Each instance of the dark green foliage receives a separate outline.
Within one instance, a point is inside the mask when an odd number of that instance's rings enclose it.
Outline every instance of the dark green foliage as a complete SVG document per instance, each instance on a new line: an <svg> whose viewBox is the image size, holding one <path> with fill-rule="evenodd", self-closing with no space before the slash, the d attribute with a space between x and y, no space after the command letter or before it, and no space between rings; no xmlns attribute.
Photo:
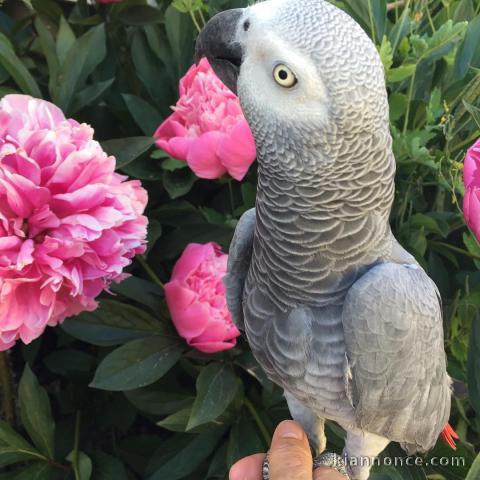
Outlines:
<svg viewBox="0 0 480 480"><path fill-rule="evenodd" d="M126 0L114 5L88 5L85 0L71 3L48 0L8 1L0 9L0 97L11 92L23 92L54 101L69 115L91 124L107 152L116 156L120 172L141 180L149 192L149 249L145 257L137 259L129 270L131 278L111 288L116 297L104 293L99 310L67 320L61 328L49 329L42 338L27 347L16 346L9 355L15 382L19 385L14 397L18 407L15 426L0 421L0 480L129 480L226 479L228 466L243 456L266 450L274 426L289 415L280 390L265 378L242 339L234 350L209 357L188 348L173 330L163 296L162 282L168 281L173 263L188 243L215 241L227 248L239 216L254 205L256 180L254 167L242 184L228 180L208 181L198 180L185 165L154 149L151 135L176 101L178 81L192 63L196 24L223 9L246 5L247 0L184 0L149 2L142 0ZM451 423L462 437L456 455L465 459L465 465L375 468L374 480L480 479L480 408L480 245L466 228L461 211L463 158L467 147L480 135L480 0L408 0L392 9L385 0L343 0L334 2L354 16L376 42L386 69L390 99L391 125L398 168L396 199L390 223L397 237L434 278L443 295L449 371L455 382ZM335 424L326 427L331 449L341 451L343 433ZM439 444L426 460L456 454ZM394 444L385 455L403 455Z"/></svg>

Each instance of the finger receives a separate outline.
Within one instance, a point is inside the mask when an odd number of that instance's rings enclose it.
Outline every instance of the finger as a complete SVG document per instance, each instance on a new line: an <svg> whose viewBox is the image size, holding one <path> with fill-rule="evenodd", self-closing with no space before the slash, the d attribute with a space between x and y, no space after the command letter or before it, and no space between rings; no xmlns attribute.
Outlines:
<svg viewBox="0 0 480 480"><path fill-rule="evenodd" d="M270 472L270 480L312 480L312 475L313 463L309 444L305 433L297 423L290 421L285 421L278 426L273 438L269 456Z"/></svg>
<svg viewBox="0 0 480 480"><path fill-rule="evenodd" d="M229 480L262 480L262 468L265 456L265 454L258 454L248 457L247 457L234 464L230 471Z"/></svg>
<svg viewBox="0 0 480 480"><path fill-rule="evenodd" d="M313 476L313 480L346 480L346 477L337 471L337 470L326 467L318 467L314 472Z"/></svg>

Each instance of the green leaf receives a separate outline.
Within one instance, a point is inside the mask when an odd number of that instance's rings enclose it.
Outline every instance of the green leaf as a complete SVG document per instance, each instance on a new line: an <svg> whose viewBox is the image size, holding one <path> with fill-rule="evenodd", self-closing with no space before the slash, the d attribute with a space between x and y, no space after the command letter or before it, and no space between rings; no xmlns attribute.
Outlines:
<svg viewBox="0 0 480 480"><path fill-rule="evenodd" d="M35 12L39 13L45 16L50 20L55 23L57 23L59 18L62 13L61 6L56 1L52 0L31 0L31 3Z"/></svg>
<svg viewBox="0 0 480 480"><path fill-rule="evenodd" d="M43 455L21 436L14 431L5 421L0 420L0 466L5 466L16 463L33 460L47 460L45 456Z"/></svg>
<svg viewBox="0 0 480 480"><path fill-rule="evenodd" d="M397 49L401 42L406 36L410 31L411 24L410 13L410 8L405 8L399 20L396 22L389 35L390 40L392 45L392 49L394 54L396 53Z"/></svg>
<svg viewBox="0 0 480 480"><path fill-rule="evenodd" d="M171 172L178 170L187 168L188 164L184 161L179 160L169 157L162 162L161 167L164 170ZM159 152L163 153L160 149L156 151Z"/></svg>
<svg viewBox="0 0 480 480"><path fill-rule="evenodd" d="M148 467L147 472L153 472L146 478L149 480L179 480L187 477L207 458L213 453L223 435L223 429L221 429L194 436L182 434L177 435L163 444L158 451L153 454L151 463Z"/></svg>
<svg viewBox="0 0 480 480"><path fill-rule="evenodd" d="M91 459L82 451L78 451L77 456L78 474L80 475L75 480L91 480L93 468ZM73 451L66 457L68 461L74 463L74 453Z"/></svg>
<svg viewBox="0 0 480 480"><path fill-rule="evenodd" d="M455 61L454 72L455 78L459 80L464 78L467 74L469 70L480 43L480 16L477 16L470 22L464 39L457 52Z"/></svg>
<svg viewBox="0 0 480 480"><path fill-rule="evenodd" d="M188 13L192 11L197 11L203 9L204 7L202 0L175 0L172 2L172 6L180 12L183 13Z"/></svg>
<svg viewBox="0 0 480 480"><path fill-rule="evenodd" d="M69 49L60 70L56 87L53 93L54 102L65 112L69 112L75 95L86 79L104 59L106 55L106 47L105 26L102 24L88 30L84 35L77 39Z"/></svg>
<svg viewBox="0 0 480 480"><path fill-rule="evenodd" d="M389 96L390 112L390 117L392 122L396 121L405 115L408 103L408 98L405 94L399 93L394 93Z"/></svg>
<svg viewBox="0 0 480 480"><path fill-rule="evenodd" d="M463 103L468 112L471 114L478 127L479 129L480 127L480 109L470 104L464 100L463 99Z"/></svg>
<svg viewBox="0 0 480 480"><path fill-rule="evenodd" d="M400 82L409 78L413 75L416 69L416 64L407 64L396 68L390 69L387 74L387 78L389 83L393 83Z"/></svg>
<svg viewBox="0 0 480 480"><path fill-rule="evenodd" d="M273 389L274 384L268 378L265 372L256 360L251 351L247 351L235 358L235 363L241 367L261 384L264 390L271 392Z"/></svg>
<svg viewBox="0 0 480 480"><path fill-rule="evenodd" d="M477 414L480 415L480 316L477 315L472 324L472 329L470 333L470 339L468 355L467 375L468 381L469 398L472 405Z"/></svg>
<svg viewBox="0 0 480 480"><path fill-rule="evenodd" d="M426 50L420 55L419 62L424 62L431 63L441 58L450 52L453 48L456 42L460 40L467 27L467 22L461 22L454 25L452 20L449 20L439 28L430 38L426 40L427 46Z"/></svg>
<svg viewBox="0 0 480 480"><path fill-rule="evenodd" d="M154 139L151 137L131 137L127 138L123 138L109 140L102 142L102 146L107 153L116 157L116 168L121 169L139 157L149 149L154 143Z"/></svg>
<svg viewBox="0 0 480 480"><path fill-rule="evenodd" d="M156 242L161 236L163 231L161 222L155 219L150 218L147 233L147 244L148 246L145 255L147 255Z"/></svg>
<svg viewBox="0 0 480 480"><path fill-rule="evenodd" d="M35 445L43 454L52 459L54 456L54 439L55 423L52 415L50 403L47 393L39 384L35 376L27 364L22 375L19 386L19 392L20 410L22 422L30 437Z"/></svg>
<svg viewBox="0 0 480 480"><path fill-rule="evenodd" d="M191 412L191 406L173 413L164 419L158 422L157 421L157 425L167 430L175 432L186 432Z"/></svg>
<svg viewBox="0 0 480 480"><path fill-rule="evenodd" d="M130 478L127 474L125 467L120 460L99 450L96 450L90 455L93 463L93 469L92 476L94 480L127 480Z"/></svg>
<svg viewBox="0 0 480 480"><path fill-rule="evenodd" d="M54 38L50 30L41 19L39 16L35 20L35 27L37 31L41 47L47 61L49 73L49 90L52 91L58 74L59 66L59 61L57 57Z"/></svg>
<svg viewBox="0 0 480 480"><path fill-rule="evenodd" d="M113 292L121 294L128 298L148 307L154 312L162 310L164 294L162 289L155 284L145 279L133 276L131 276L119 283L112 284L110 288ZM151 225L152 221L148 224Z"/></svg>
<svg viewBox="0 0 480 480"><path fill-rule="evenodd" d="M0 65L9 73L23 93L28 94L34 97L42 98L41 92L37 83L21 60L16 54L12 45L9 40L4 34L0 33Z"/></svg>
<svg viewBox="0 0 480 480"><path fill-rule="evenodd" d="M439 88L435 88L431 94L430 99L427 110L427 123L432 124L442 116L444 112L442 101L442 93Z"/></svg>
<svg viewBox="0 0 480 480"><path fill-rule="evenodd" d="M185 73L193 62L193 57L192 53L194 49L194 30L191 26L191 20L188 16L181 13L171 6L165 11L165 26L168 39L174 58L177 62L177 76L179 77Z"/></svg>
<svg viewBox="0 0 480 480"><path fill-rule="evenodd" d="M203 369L197 380L197 396L194 403L189 421L186 429L190 430L198 426L216 419L225 411L234 398L238 388L238 381L231 368L224 364L212 363Z"/></svg>
<svg viewBox="0 0 480 480"><path fill-rule="evenodd" d="M152 105L141 98L130 94L123 94L122 96L130 113L137 124L146 136L152 136L160 124L162 119L160 114Z"/></svg>
<svg viewBox="0 0 480 480"><path fill-rule="evenodd" d="M151 98L157 106L165 106L161 113L166 115L171 112L169 106L176 101L173 94L174 92L167 72L152 51L142 30L138 29L133 36L131 44L131 54L135 69L136 74L147 90Z"/></svg>
<svg viewBox="0 0 480 480"><path fill-rule="evenodd" d="M389 41L387 36L383 36L382 43L380 47L379 52L385 71L388 72L393 64L393 52L391 42Z"/></svg>
<svg viewBox="0 0 480 480"><path fill-rule="evenodd" d="M242 458L258 453L262 453L268 448L265 444L260 435L258 429L252 420L251 416L242 411L230 431L227 450L227 464L232 465Z"/></svg>
<svg viewBox="0 0 480 480"><path fill-rule="evenodd" d="M468 473L467 478L466 476L465 480L478 480L480 477L480 453L476 458Z"/></svg>
<svg viewBox="0 0 480 480"><path fill-rule="evenodd" d="M209 468L206 476L206 480L224 480L229 469L228 470L226 459L227 461L227 444L225 443L219 446L213 456L209 464Z"/></svg>
<svg viewBox="0 0 480 480"><path fill-rule="evenodd" d="M114 391L126 391L150 385L163 376L179 359L183 350L182 344L178 338L172 337L162 337L153 337L135 340L115 350L104 358L96 371L95 376L90 386L99 389Z"/></svg>
<svg viewBox="0 0 480 480"><path fill-rule="evenodd" d="M368 7L369 9L371 4L372 14L375 26L375 36L374 41L379 41L384 37L386 24L387 20L387 0L367 0Z"/></svg>
<svg viewBox="0 0 480 480"><path fill-rule="evenodd" d="M214 240L227 250L233 235L233 229L229 227L214 225L205 223L203 224L194 224L182 226L169 234L164 234L157 242L156 250L159 249L162 259L170 259L175 257L180 254L189 243L207 243Z"/></svg>
<svg viewBox="0 0 480 480"><path fill-rule="evenodd" d="M175 199L187 194L191 189L196 182L197 178L189 169L180 169L182 170L169 171L165 171L162 178L164 187L169 195L171 199Z"/></svg>
<svg viewBox="0 0 480 480"><path fill-rule="evenodd" d="M463 235L463 240L465 245L470 253L476 256L480 257L480 245L479 243L474 237L471 233L466 233L466 231ZM473 260L474 262L476 267L480 270L480 260L474 259Z"/></svg>
<svg viewBox="0 0 480 480"><path fill-rule="evenodd" d="M71 349L63 349L61 350L56 350L46 356L44 362L47 367L51 372L64 376L68 376L73 373L84 372L89 372L92 367L95 363L94 357L88 353L83 351Z"/></svg>
<svg viewBox="0 0 480 480"><path fill-rule="evenodd" d="M166 327L156 319L144 311L131 305L126 304L111 300L101 300L99 308L93 312L85 312L75 317L68 318L61 326L68 333L74 337L94 345L103 346L112 346L122 344L133 340L155 335L159 335L167 333Z"/></svg>
<svg viewBox="0 0 480 480"><path fill-rule="evenodd" d="M185 393L164 391L161 386L156 384L148 387L125 392L127 399L140 411L154 415L170 415L182 409L187 408L191 409L195 396Z"/></svg>
<svg viewBox="0 0 480 480"><path fill-rule="evenodd" d="M111 79L104 81L99 82L89 86L79 92L75 95L70 109L70 113L73 114L81 110L86 107L94 104L107 90L114 82L116 78L111 78Z"/></svg>
<svg viewBox="0 0 480 480"><path fill-rule="evenodd" d="M63 16L61 16L57 35L56 50L60 65L63 65L67 57L68 52L73 45L75 43L76 39L75 35L70 26Z"/></svg>
<svg viewBox="0 0 480 480"><path fill-rule="evenodd" d="M27 465L19 470L14 471L7 477L0 476L0 480L62 480L61 470L52 466L46 462L35 462Z"/></svg>
<svg viewBox="0 0 480 480"><path fill-rule="evenodd" d="M161 165L146 155L143 155L127 165L122 168L122 172L126 174L131 177L137 178L143 180L155 181L156 180L161 180L163 176L164 170L162 170Z"/></svg>
<svg viewBox="0 0 480 480"><path fill-rule="evenodd" d="M141 5L136 5L128 6L120 11L118 15L118 19L127 25L140 26L159 23L163 21L164 17L163 12L159 9L152 6L139 4Z"/></svg>

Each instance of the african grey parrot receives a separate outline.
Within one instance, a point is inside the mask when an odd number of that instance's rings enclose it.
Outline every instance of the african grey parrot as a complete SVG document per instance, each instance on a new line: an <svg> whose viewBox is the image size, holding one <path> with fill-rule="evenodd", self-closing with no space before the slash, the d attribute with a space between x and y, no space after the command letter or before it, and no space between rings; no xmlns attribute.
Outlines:
<svg viewBox="0 0 480 480"><path fill-rule="evenodd" d="M369 467L360 458L377 456L392 440L400 443L408 453L424 452L432 448L441 433L451 442L455 434L447 423L450 411L451 382L446 370L440 295L435 285L411 255L401 247L392 234L388 221L394 195L395 162L389 128L389 112L383 67L376 48L358 24L345 13L324 0L268 0L244 9L228 10L211 19L197 40L197 59L206 56L217 74L238 96L254 136L258 153L258 188L256 208L242 215L231 246L226 284L229 309L238 327L244 330L254 354L270 378L283 388L293 418L302 424L317 452L325 450L324 419L334 420L347 431L344 453L353 479L368 479Z"/></svg>

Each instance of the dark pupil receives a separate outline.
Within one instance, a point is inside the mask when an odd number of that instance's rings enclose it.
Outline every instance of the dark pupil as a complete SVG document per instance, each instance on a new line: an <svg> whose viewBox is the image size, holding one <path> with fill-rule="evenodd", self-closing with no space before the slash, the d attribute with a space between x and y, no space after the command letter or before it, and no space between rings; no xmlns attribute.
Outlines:
<svg viewBox="0 0 480 480"><path fill-rule="evenodd" d="M279 78L284 81L288 79L288 72L285 70L280 70L279 73Z"/></svg>

